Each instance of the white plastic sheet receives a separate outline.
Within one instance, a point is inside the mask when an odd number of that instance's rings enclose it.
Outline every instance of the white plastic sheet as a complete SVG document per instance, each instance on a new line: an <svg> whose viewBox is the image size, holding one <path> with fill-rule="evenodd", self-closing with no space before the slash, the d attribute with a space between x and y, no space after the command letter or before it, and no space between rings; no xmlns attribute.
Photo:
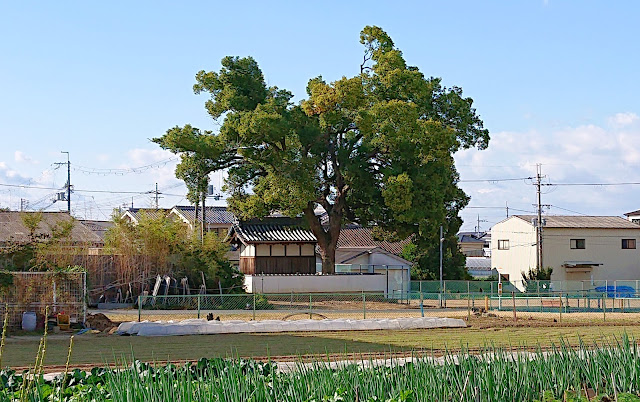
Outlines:
<svg viewBox="0 0 640 402"><path fill-rule="evenodd" d="M157 336L210 334L255 333L302 332L361 330L389 330L439 328L447 327L456 328L466 327L466 323L460 319L433 317L424 317L420 318L370 319L350 320L346 319L324 320L309 320L311 319L289 321L277 320L251 321L247 322L235 320L229 321L207 321L203 319L190 319L181 321L127 322L120 324L117 333L122 335Z"/></svg>

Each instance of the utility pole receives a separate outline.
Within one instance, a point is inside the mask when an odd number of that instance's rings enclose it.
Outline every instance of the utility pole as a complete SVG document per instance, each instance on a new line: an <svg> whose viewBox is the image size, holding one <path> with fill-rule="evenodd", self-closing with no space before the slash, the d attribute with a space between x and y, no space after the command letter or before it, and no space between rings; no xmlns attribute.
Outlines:
<svg viewBox="0 0 640 402"><path fill-rule="evenodd" d="M70 215L71 213L71 195L70 166L70 159L69 152L65 151L61 151L61 153L66 154L67 154L67 162L65 163L55 163L55 165L59 165L58 166L66 164L67 166L67 176L66 191L67 211ZM59 197L58 200L62 200Z"/></svg>
<svg viewBox="0 0 640 402"><path fill-rule="evenodd" d="M70 170L70 157L69 152L63 152L65 151L61 152L67 154L67 169L68 173L67 184L67 199L68 213L71 214L71 191Z"/></svg>
<svg viewBox="0 0 640 402"><path fill-rule="evenodd" d="M509 202L505 201L506 213L506 218L509 218L509 210L508 203Z"/></svg>
<svg viewBox="0 0 640 402"><path fill-rule="evenodd" d="M537 270L541 272L543 265L543 248L542 243L543 239L542 232L542 215L541 192L541 179L545 176L542 176L541 171L541 163L536 165L537 172L535 186L536 184L537 198L537 220L536 224L537 244Z"/></svg>
<svg viewBox="0 0 640 402"><path fill-rule="evenodd" d="M487 220L480 220L479 213L477 217L477 222L476 233L479 234L481 232L480 227L480 223L483 222L487 222Z"/></svg>
<svg viewBox="0 0 640 402"><path fill-rule="evenodd" d="M156 210L159 209L159 198L158 183L155 183L155 208Z"/></svg>
<svg viewBox="0 0 640 402"><path fill-rule="evenodd" d="M201 213L202 220L201 231L202 237L202 241L204 244L204 240L206 225L206 200L207 192L205 191L203 192L202 193L202 215Z"/></svg>

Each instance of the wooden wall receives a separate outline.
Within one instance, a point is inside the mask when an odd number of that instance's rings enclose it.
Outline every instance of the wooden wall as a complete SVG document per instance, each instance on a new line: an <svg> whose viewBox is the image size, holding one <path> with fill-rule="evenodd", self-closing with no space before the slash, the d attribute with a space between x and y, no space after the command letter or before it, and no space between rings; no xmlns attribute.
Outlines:
<svg viewBox="0 0 640 402"><path fill-rule="evenodd" d="M240 271L245 274L316 274L316 263L315 256L293 256L271 257L244 257L240 256Z"/></svg>

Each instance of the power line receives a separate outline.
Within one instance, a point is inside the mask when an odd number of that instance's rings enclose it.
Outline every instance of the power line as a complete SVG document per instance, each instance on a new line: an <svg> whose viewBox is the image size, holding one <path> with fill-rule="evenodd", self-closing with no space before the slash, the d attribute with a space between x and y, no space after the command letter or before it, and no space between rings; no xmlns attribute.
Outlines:
<svg viewBox="0 0 640 402"><path fill-rule="evenodd" d="M73 169L82 172L86 174L109 175L123 175L133 173L142 173L148 170L159 168L163 167L172 162L179 160L179 157L172 157L167 159L141 166L137 167L129 168L95 168L78 165L74 165Z"/></svg>
<svg viewBox="0 0 640 402"><path fill-rule="evenodd" d="M138 191L125 191L103 190L98 190L76 189L74 187L73 192L98 193L123 194L150 194L155 192L153 191L146 191L142 192ZM30 189L45 190L59 190L59 188L24 185L19 185L0 183L0 186L9 187Z"/></svg>
<svg viewBox="0 0 640 402"><path fill-rule="evenodd" d="M540 184L543 186L610 186L633 185L640 185L640 182L621 182L617 183L550 183Z"/></svg>
<svg viewBox="0 0 640 402"><path fill-rule="evenodd" d="M579 212L575 211L560 207L554 205L550 205L550 207L558 209L569 212L574 213L580 215L588 216L590 215Z"/></svg>
<svg viewBox="0 0 640 402"><path fill-rule="evenodd" d="M535 179L532 177L523 177L519 178L510 178L488 179L477 179L463 180L459 180L455 183L464 183L483 182L495 183L499 182L516 181L526 180L530 180Z"/></svg>
<svg viewBox="0 0 640 402"><path fill-rule="evenodd" d="M535 213L535 211L519 209L511 207L503 206L468 206L463 209L499 209L504 210L509 209L507 210L513 211L529 213Z"/></svg>

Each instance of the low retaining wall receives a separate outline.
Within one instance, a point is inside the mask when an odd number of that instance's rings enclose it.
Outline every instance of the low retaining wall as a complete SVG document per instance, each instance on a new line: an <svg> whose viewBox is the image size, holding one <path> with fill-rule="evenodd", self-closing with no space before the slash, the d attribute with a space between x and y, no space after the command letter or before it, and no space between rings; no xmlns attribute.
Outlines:
<svg viewBox="0 0 640 402"><path fill-rule="evenodd" d="M279 293L327 293L350 292L370 292L385 293L387 288L387 281L388 279L386 275L373 274L369 275L245 275L244 280L245 290L249 293L258 293L262 294Z"/></svg>

